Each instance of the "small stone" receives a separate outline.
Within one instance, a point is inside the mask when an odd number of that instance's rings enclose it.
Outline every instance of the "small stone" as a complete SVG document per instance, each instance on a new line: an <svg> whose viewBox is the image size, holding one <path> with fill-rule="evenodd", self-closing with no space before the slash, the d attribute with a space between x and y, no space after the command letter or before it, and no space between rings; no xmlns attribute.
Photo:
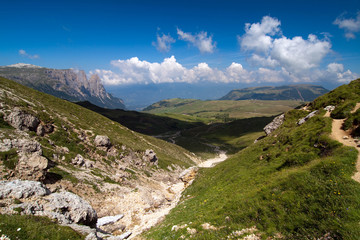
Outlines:
<svg viewBox="0 0 360 240"><path fill-rule="evenodd" d="M188 234L193 235L197 233L197 230L193 228L187 228L187 233L190 233Z"/></svg>

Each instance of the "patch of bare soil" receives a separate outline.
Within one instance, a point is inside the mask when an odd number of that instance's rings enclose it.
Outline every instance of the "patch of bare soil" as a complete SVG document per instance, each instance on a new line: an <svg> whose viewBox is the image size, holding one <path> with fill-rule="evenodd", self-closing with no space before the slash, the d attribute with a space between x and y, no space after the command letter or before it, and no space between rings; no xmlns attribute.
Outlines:
<svg viewBox="0 0 360 240"><path fill-rule="evenodd" d="M353 138L352 138L349 132L350 131L345 131L341 128L345 120L346 119L333 119L332 126L332 132L330 136L335 140L347 146L355 147L359 153L358 152L358 156L356 166L357 171L355 173L352 177L354 180L360 183L360 151L359 147L357 147L360 143L356 142L357 141ZM355 107L352 112L352 113L356 111L360 108L360 103L357 103ZM325 114L326 117L330 117L330 111Z"/></svg>

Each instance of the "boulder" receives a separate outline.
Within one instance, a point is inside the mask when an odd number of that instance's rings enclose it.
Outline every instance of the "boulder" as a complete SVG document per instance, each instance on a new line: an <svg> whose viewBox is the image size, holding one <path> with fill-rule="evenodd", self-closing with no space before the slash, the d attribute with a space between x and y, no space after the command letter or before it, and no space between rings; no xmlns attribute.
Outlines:
<svg viewBox="0 0 360 240"><path fill-rule="evenodd" d="M94 141L97 147L106 147L106 148L111 146L111 144L110 140L107 136L103 135L98 135L96 136Z"/></svg>
<svg viewBox="0 0 360 240"><path fill-rule="evenodd" d="M44 180L46 175L46 171L49 166L49 160L44 157L37 154L33 154L29 155L25 154L26 155L21 156L18 163L16 167L17 176L22 179L31 180L35 180L37 181Z"/></svg>
<svg viewBox="0 0 360 240"><path fill-rule="evenodd" d="M282 125L284 121L285 117L285 115L283 114L280 115L274 118L272 122L266 125L263 130L265 131L266 135L269 135L270 134Z"/></svg>
<svg viewBox="0 0 360 240"><path fill-rule="evenodd" d="M24 198L28 198L32 196L44 196L50 194L50 190L45 187L42 183L35 181L30 181L24 180L26 181L18 180L14 180L12 181L0 181L0 199L9 198L14 198L19 199Z"/></svg>
<svg viewBox="0 0 360 240"><path fill-rule="evenodd" d="M331 105L329 105L325 107L324 110L331 112L334 110L335 110L335 106Z"/></svg>
<svg viewBox="0 0 360 240"><path fill-rule="evenodd" d="M53 193L47 197L48 202L45 206L45 211L49 212L49 215L56 219L61 223L75 223L82 224L90 226L95 226L97 220L97 216L96 211L92 208L90 204L79 196L69 192L61 192L59 193Z"/></svg>
<svg viewBox="0 0 360 240"><path fill-rule="evenodd" d="M78 154L77 155L73 160L72 158L72 164L80 166L83 166L87 168L92 168L93 166L93 161L88 160L83 157L82 155Z"/></svg>
<svg viewBox="0 0 360 240"><path fill-rule="evenodd" d="M72 159L72 164L76 165L81 166L85 163L85 161L82 155L79 154L78 153L74 159Z"/></svg>
<svg viewBox="0 0 360 240"><path fill-rule="evenodd" d="M39 119L36 117L32 115L22 111L18 108L14 108L12 112L7 116L4 119L12 126L17 129L22 130L27 130L36 131L37 128L40 123Z"/></svg>
<svg viewBox="0 0 360 240"><path fill-rule="evenodd" d="M38 155L42 155L42 153L41 144L38 142L34 140L26 139L3 139L3 140L0 144L0 151L8 151L13 148L16 148L18 152L18 153L22 154L31 153L37 153Z"/></svg>
<svg viewBox="0 0 360 240"><path fill-rule="evenodd" d="M305 117L299 120L297 124L300 125L301 125L306 122L306 121L314 116L315 116L318 111L319 110L316 110L310 113Z"/></svg>
<svg viewBox="0 0 360 240"><path fill-rule="evenodd" d="M96 225L97 227L104 226L110 224L112 224L123 218L125 216L122 214L118 214L120 215L110 216L106 216L98 219Z"/></svg>
<svg viewBox="0 0 360 240"><path fill-rule="evenodd" d="M156 163L158 159L155 152L151 149L147 149L144 154L143 159L145 161L153 163Z"/></svg>
<svg viewBox="0 0 360 240"><path fill-rule="evenodd" d="M50 124L42 125L44 124L39 124L36 130L37 135L42 136L46 135L44 134L52 133L54 130L54 126Z"/></svg>

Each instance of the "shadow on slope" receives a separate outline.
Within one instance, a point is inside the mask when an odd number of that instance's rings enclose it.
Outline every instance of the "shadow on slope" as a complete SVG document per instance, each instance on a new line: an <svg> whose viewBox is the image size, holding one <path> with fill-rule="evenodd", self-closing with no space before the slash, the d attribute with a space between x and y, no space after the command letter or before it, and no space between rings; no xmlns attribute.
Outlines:
<svg viewBox="0 0 360 240"><path fill-rule="evenodd" d="M179 120L172 118L159 116L151 114L134 111L127 111L119 109L107 109L96 106L87 101L83 102L78 102L77 104L88 109L98 113L108 118L121 124L134 131L149 135L155 135L162 134L167 132L176 131L202 126L205 124L198 122L188 122Z"/></svg>

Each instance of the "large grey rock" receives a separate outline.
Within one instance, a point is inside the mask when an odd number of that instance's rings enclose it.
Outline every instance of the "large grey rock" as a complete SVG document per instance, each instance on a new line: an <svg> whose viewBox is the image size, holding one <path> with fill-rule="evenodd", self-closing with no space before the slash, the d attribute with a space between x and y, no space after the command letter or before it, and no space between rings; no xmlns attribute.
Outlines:
<svg viewBox="0 0 360 240"><path fill-rule="evenodd" d="M94 164L94 162L84 158L82 155L78 154L77 155L73 160L72 158L72 164L85 167L88 168L92 168Z"/></svg>
<svg viewBox="0 0 360 240"><path fill-rule="evenodd" d="M325 107L324 110L331 112L334 110L335 110L335 106L331 105L329 105Z"/></svg>
<svg viewBox="0 0 360 240"><path fill-rule="evenodd" d="M129 232L126 232L118 236L112 236L106 239L109 240L123 240L129 238L131 236L132 232L128 231Z"/></svg>
<svg viewBox="0 0 360 240"><path fill-rule="evenodd" d="M14 181L0 181L0 199L9 198L9 197L14 198L20 199L23 198L28 198L32 196L44 196L50 194L50 190L45 187L42 183L34 181L33 181L12 180Z"/></svg>
<svg viewBox="0 0 360 240"><path fill-rule="evenodd" d="M318 111L319 110L316 110L312 112L305 117L299 120L297 124L300 125L304 124L306 121L314 116L315 116Z"/></svg>
<svg viewBox="0 0 360 240"><path fill-rule="evenodd" d="M144 160L149 162L156 163L158 159L155 152L151 149L147 149L144 154L143 159Z"/></svg>
<svg viewBox="0 0 360 240"><path fill-rule="evenodd" d="M52 133L54 130L54 126L50 124L42 125L44 124L39 124L36 130L37 135L42 136L46 135L44 134Z"/></svg>
<svg viewBox="0 0 360 240"><path fill-rule="evenodd" d="M86 225L91 226L95 226L97 219L97 215L95 210L91 206L88 202L81 198L79 196L69 192L62 192L58 193L55 193L48 196L47 199L49 201L46 205L47 211L53 212L52 216L57 219L61 222L68 223L77 223Z"/></svg>
<svg viewBox="0 0 360 240"><path fill-rule="evenodd" d="M269 135L270 134L282 125L284 121L285 117L285 115L283 114L280 115L274 118L272 122L265 126L263 130L265 131L266 135Z"/></svg>
<svg viewBox="0 0 360 240"><path fill-rule="evenodd" d="M110 139L106 136L102 135L97 135L95 138L95 143L97 147L110 147L111 145Z"/></svg>
<svg viewBox="0 0 360 240"><path fill-rule="evenodd" d="M9 122L10 125L17 129L22 130L27 130L36 131L37 128L40 123L39 119L32 115L24 112L22 111L18 108L14 108L12 112L7 116L5 118L6 121Z"/></svg>
<svg viewBox="0 0 360 240"><path fill-rule="evenodd" d="M118 214L120 215L110 216L106 216L98 219L96 225L97 227L104 226L110 224L112 224L123 218L125 216L122 214Z"/></svg>
<svg viewBox="0 0 360 240"><path fill-rule="evenodd" d="M44 157L37 154L32 154L30 155L26 154L22 156L21 156L16 167L17 176L21 179L40 181L40 180L44 180L46 175L46 171L49 166L49 160Z"/></svg>
<svg viewBox="0 0 360 240"><path fill-rule="evenodd" d="M13 148L16 148L17 150L20 154L25 153L23 154L30 153L38 153L40 156L42 153L41 144L38 142L34 140L26 139L3 139L2 143L1 141L0 144L0 151L8 151Z"/></svg>

